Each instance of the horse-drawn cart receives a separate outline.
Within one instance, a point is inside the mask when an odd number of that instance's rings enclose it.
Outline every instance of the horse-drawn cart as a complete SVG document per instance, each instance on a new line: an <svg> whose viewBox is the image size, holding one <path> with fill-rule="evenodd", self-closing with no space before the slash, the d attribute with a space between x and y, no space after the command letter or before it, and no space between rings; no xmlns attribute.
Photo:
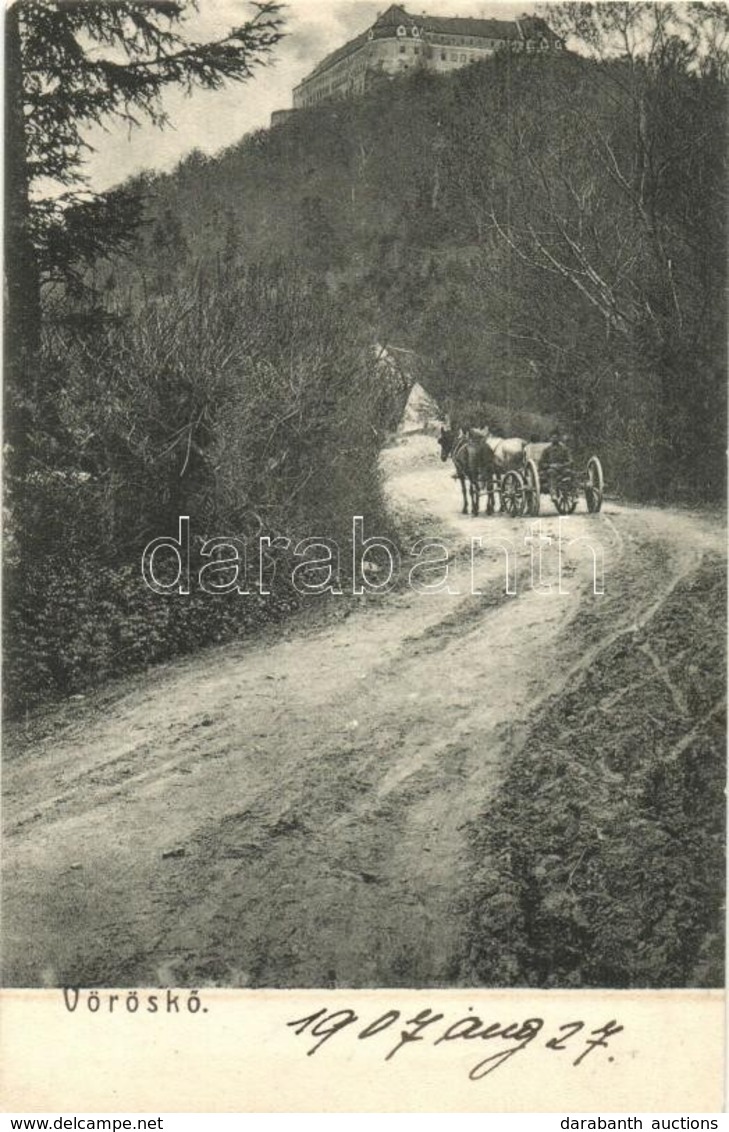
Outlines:
<svg viewBox="0 0 729 1132"><path fill-rule="evenodd" d="M480 497L487 497L487 514L494 514L496 496L499 501L499 511L513 517L540 515L541 495L549 494L559 515L572 514L576 509L580 495L584 494L588 512L595 513L601 510L604 487L603 471L599 458L593 454L588 460L583 474L575 466L565 445L552 442L527 442L518 438L503 438L491 435L488 429L442 427L438 440L442 460L452 459L461 485L464 515L468 512L469 492L472 515L478 515Z"/></svg>
<svg viewBox="0 0 729 1132"><path fill-rule="evenodd" d="M523 474L526 514L534 517L540 514L541 495L548 493L559 515L572 514L576 509L580 495L584 494L587 510L591 513L598 513L602 506L604 487L603 471L599 458L594 455L589 458L584 472L573 466L540 472L538 456L529 452L528 447Z"/></svg>

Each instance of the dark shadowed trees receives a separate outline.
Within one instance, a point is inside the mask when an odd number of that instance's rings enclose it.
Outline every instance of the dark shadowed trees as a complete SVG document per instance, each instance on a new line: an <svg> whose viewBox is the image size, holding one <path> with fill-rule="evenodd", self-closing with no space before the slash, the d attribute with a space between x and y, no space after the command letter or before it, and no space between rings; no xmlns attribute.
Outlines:
<svg viewBox="0 0 729 1132"><path fill-rule="evenodd" d="M21 464L32 410L32 384L41 326L41 285L44 278L55 278L109 250L119 249L132 234L139 214L133 194L122 191L99 197L84 189L83 163L86 128L115 116L133 125L146 118L159 126L167 121L161 97L166 87L217 89L227 81L244 81L264 62L281 36L280 7L275 3L256 4L253 17L217 41L198 43L188 35L186 21L195 4L180 0L117 0L113 3L87 3L82 0L18 0L7 9L5 22L6 110L5 272L6 280L6 384L12 407L5 427ZM48 185L51 190L44 201L38 195Z"/></svg>

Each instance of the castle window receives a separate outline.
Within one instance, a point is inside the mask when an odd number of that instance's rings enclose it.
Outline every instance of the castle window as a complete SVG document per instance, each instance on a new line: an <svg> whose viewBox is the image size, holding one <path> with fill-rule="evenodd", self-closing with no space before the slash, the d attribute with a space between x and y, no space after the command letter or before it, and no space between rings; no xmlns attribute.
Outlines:
<svg viewBox="0 0 729 1132"><path fill-rule="evenodd" d="M399 49L399 53L402 54L406 54L407 50L406 46L405 45L401 45Z"/></svg>
<svg viewBox="0 0 729 1132"><path fill-rule="evenodd" d="M443 60L447 60L447 52L445 51L441 51L441 59Z"/></svg>
<svg viewBox="0 0 729 1132"><path fill-rule="evenodd" d="M419 47L415 47L414 46L413 51L415 55L419 55L420 53L420 49Z"/></svg>

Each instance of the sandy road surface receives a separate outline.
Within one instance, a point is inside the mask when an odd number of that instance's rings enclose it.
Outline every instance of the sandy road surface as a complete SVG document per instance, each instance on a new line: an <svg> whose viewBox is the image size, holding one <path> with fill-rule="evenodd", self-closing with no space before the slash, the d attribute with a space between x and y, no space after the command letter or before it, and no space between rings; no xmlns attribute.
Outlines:
<svg viewBox="0 0 729 1132"><path fill-rule="evenodd" d="M460 492L429 439L418 435L386 453L392 501L426 537L441 536L453 553L447 591L419 593L410 588L353 607L351 599L320 623L292 624L281 638L221 647L52 710L38 726L6 736L4 784L4 985L416 986L459 983L463 950L462 903L471 876L465 829L492 798L516 741L536 711L597 657L608 641L649 617L707 553L723 553L724 535L706 519L678 512L622 509L607 503L601 515L575 514L562 527L570 539L586 537L603 548L606 594L594 596L591 556L582 543L564 547L563 590L556 589L556 515L544 516L544 581L553 583L550 594L531 586L527 520L460 517ZM510 538L518 557L517 594L504 593L503 552L486 546L472 561L465 551L472 536ZM571 630L577 612L595 606L590 632Z"/></svg>

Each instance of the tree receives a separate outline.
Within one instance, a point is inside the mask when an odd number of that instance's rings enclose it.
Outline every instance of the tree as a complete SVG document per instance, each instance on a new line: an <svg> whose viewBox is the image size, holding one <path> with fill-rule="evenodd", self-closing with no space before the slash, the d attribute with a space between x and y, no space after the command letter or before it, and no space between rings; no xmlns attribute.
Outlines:
<svg viewBox="0 0 729 1132"><path fill-rule="evenodd" d="M110 0L98 3L85 0L18 0L7 9L5 24L6 106L5 274L6 282L6 375L16 410L8 420L11 445L23 448L29 413L27 375L34 372L33 357L40 343L42 282L73 266L74 260L88 260L106 248L118 248L135 228L134 204L124 192L99 197L84 188L83 158L88 146L83 136L88 127L115 116L134 126L146 119L162 127L167 120L161 99L166 87L177 86L189 93L195 88L217 90L228 81L243 82L265 61L283 33L279 5L273 0L254 4L254 16L219 40L199 43L188 37L186 23L196 0ZM37 186L52 181L60 191L49 199L36 200Z"/></svg>
<svg viewBox="0 0 729 1132"><path fill-rule="evenodd" d="M546 12L557 32L580 51L557 60L526 60L523 65L542 69L533 87L543 106L562 107L546 131L527 94L513 101L509 128L494 149L492 189L478 200L482 228L495 233L539 298L515 332L541 352L540 369L568 392L582 431L600 430L622 449L629 423L635 430L621 457L622 468L634 461L636 485L650 479L638 466L649 458L654 477L649 493L703 488L715 476L723 448L723 311L726 165L722 144L726 123L727 12L714 5L614 3L551 5ZM561 311L581 330L576 344ZM498 167L508 168L508 180L499 179Z"/></svg>
<svg viewBox="0 0 729 1132"><path fill-rule="evenodd" d="M609 3L565 3L545 4L540 14L561 38L583 56L600 61L621 58L634 65L640 61L656 72L667 65L678 65L699 74L710 74L725 80L729 71L729 12L725 4L692 0L688 3L657 2L642 0L614 0Z"/></svg>

